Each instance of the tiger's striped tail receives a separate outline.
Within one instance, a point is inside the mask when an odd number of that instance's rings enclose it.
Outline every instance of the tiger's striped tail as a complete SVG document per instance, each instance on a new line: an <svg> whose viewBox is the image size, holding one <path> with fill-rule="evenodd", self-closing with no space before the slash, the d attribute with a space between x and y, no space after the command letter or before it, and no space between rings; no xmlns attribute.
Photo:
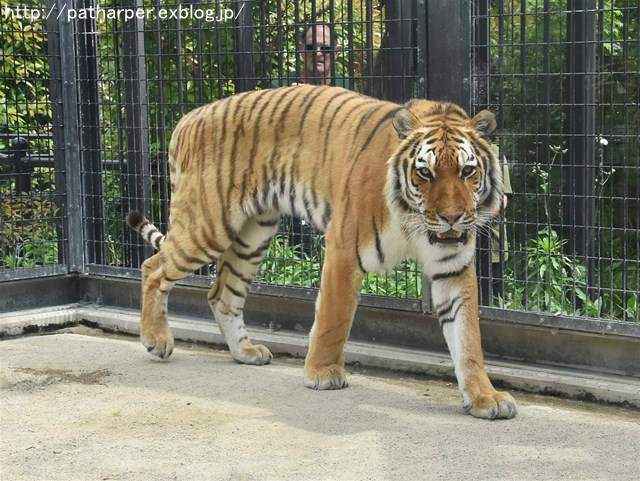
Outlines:
<svg viewBox="0 0 640 481"><path fill-rule="evenodd" d="M159 250L164 242L166 236L159 231L157 227L152 224L144 215L137 211L133 210L128 213L126 220L127 224L134 230L139 233L142 238L157 250Z"/></svg>

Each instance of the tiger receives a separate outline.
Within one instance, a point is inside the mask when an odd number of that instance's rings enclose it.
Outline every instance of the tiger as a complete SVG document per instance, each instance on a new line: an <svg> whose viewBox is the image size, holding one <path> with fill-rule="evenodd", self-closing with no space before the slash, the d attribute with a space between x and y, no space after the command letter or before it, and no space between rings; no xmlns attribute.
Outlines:
<svg viewBox="0 0 640 481"><path fill-rule="evenodd" d="M321 390L346 388L345 349L365 273L387 271L408 257L420 263L432 286L432 302L452 358L465 412L483 419L512 418L517 414L516 402L509 393L495 391L485 371L478 316L478 291L474 260L476 233L492 221L503 195L502 170L489 142L496 125L495 115L486 109L470 118L462 108L452 103L415 99L401 105L377 99L337 87L302 85L239 93L192 110L177 123L168 147L171 199L169 228L164 235L138 211L130 211L125 221L158 251L142 264L141 341L150 353L166 360L175 347L167 319L167 301L174 284L204 265L215 263L218 276L206 297L233 358L240 363L263 365L273 360L269 348L251 342L244 324L243 308L253 280L284 214L305 219L325 235L326 251L303 373L305 387Z"/></svg>

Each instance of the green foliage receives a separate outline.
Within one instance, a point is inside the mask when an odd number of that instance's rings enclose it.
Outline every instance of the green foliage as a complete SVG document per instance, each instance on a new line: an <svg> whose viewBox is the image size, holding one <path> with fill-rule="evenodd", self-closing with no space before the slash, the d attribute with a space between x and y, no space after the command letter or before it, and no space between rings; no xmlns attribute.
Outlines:
<svg viewBox="0 0 640 481"><path fill-rule="evenodd" d="M0 133L16 134L16 132L45 134L49 132L51 125L51 108L49 98L49 66L46 54L47 50L46 21L42 18L27 18L16 15L11 16L2 11L2 54L0 58L0 70L2 78L2 87L0 91ZM35 0L21 2L21 6L40 8L40 2ZM0 138L0 151L9 148L5 140Z"/></svg>
<svg viewBox="0 0 640 481"><path fill-rule="evenodd" d="M274 285L300 287L313 288L320 288L321 261L321 254L316 258L311 259L308 255L302 252L300 246L291 246L286 235L279 235L275 237L270 246L266 257L261 266L256 281Z"/></svg>
<svg viewBox="0 0 640 481"><path fill-rule="evenodd" d="M56 231L57 223L56 215L60 209L52 201L42 196L9 196L7 191L3 189L0 193L2 217L0 223L1 252L0 259L0 270L7 269L52 265L58 262L58 243Z"/></svg>
<svg viewBox="0 0 640 481"><path fill-rule="evenodd" d="M586 270L584 265L562 253L562 247L567 241L560 238L554 229L548 227L541 230L536 237L529 240L524 259L514 255L516 267L507 278L505 284L507 299L501 301L501 307L522 310L530 310L554 314L599 316L602 300L591 301L586 294ZM526 272L526 278L514 278L513 272Z"/></svg>
<svg viewBox="0 0 640 481"><path fill-rule="evenodd" d="M259 273L256 278L256 282L285 286L312 288L320 288L321 273L325 254L323 236L314 236L316 256L310 257L301 250L300 246L291 246L287 235L278 235L274 239L262 264ZM403 262L395 272L386 274L367 274L362 282L361 293L375 295L414 299L419 299L421 295L421 271L415 263L409 262Z"/></svg>

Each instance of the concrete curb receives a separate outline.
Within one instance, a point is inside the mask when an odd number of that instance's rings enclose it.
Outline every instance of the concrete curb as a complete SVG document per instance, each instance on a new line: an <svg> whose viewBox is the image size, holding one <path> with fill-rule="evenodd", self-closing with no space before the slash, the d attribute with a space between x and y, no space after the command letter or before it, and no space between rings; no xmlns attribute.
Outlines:
<svg viewBox="0 0 640 481"><path fill-rule="evenodd" d="M569 398L631 406L640 409L640 379L603 373L591 372L564 367L534 365L488 358L485 365L492 381L506 387L533 393L546 393ZM139 334L139 312L131 310L110 308L93 305L70 304L53 308L37 309L0 316L0 337L9 337L54 330L64 325L88 322L102 329L135 335ZM447 354L394 347L385 345L349 341L345 349L348 363L397 371L424 374L443 377L453 377L453 365ZM248 330L254 342L266 344L274 354L304 357L307 350L307 334L288 331L275 332L250 326ZM215 323L172 315L171 320L172 331L176 340L225 345L224 339Z"/></svg>

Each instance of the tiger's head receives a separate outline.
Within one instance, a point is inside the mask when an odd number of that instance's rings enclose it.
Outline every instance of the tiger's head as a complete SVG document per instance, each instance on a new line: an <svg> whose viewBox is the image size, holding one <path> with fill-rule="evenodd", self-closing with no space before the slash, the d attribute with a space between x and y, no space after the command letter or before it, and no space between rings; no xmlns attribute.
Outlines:
<svg viewBox="0 0 640 481"><path fill-rule="evenodd" d="M408 103L395 114L393 123L401 142L390 160L387 192L390 208L402 215L404 229L410 235L427 235L431 243L450 244L466 244L476 231L489 223L498 212L503 193L502 172L496 155L491 148L489 137L496 127L495 115L485 109L470 119L461 108L453 104L416 100Z"/></svg>

